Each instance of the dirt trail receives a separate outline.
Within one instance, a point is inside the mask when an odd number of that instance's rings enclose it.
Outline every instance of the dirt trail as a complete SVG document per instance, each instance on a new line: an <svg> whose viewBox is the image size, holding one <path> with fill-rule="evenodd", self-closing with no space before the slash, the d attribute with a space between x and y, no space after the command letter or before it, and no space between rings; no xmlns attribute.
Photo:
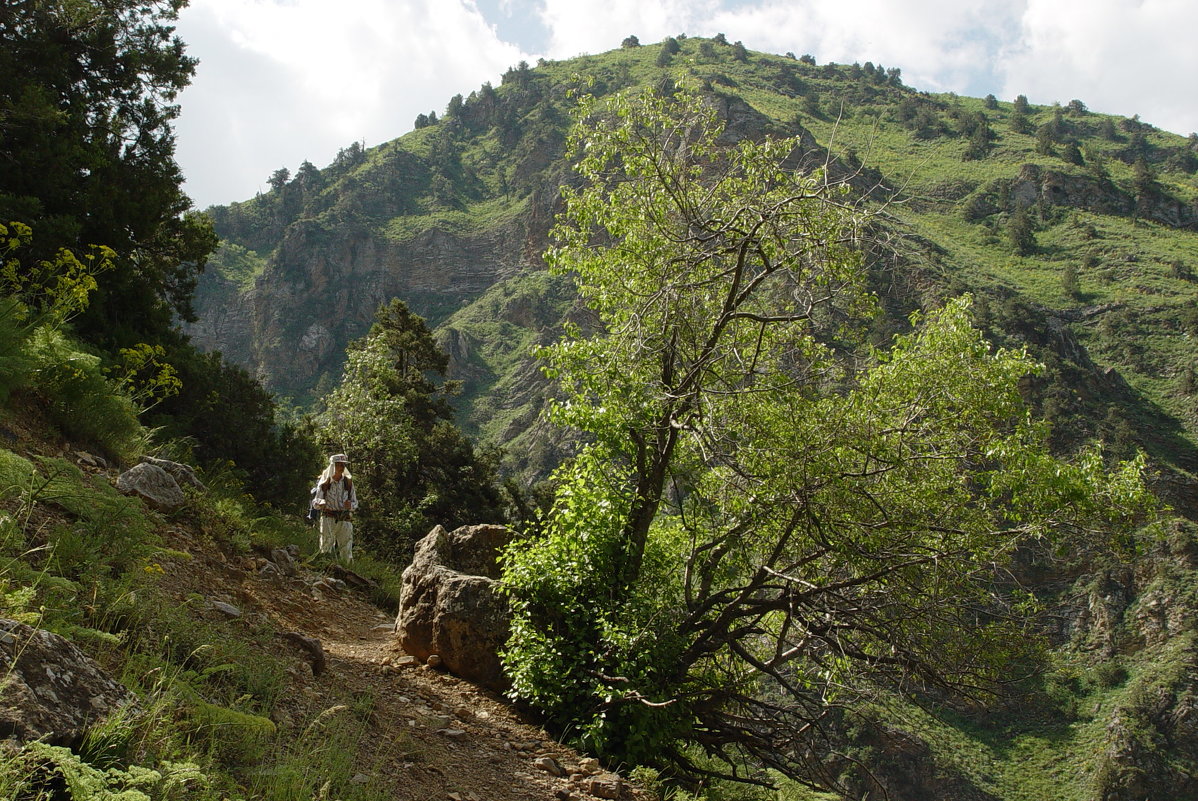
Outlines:
<svg viewBox="0 0 1198 801"><path fill-rule="evenodd" d="M355 755L356 780L385 788L395 799L465 801L540 801L613 797L610 776L594 776L577 753L558 744L541 729L524 721L497 695L445 673L422 666L398 666L404 654L392 631L392 619L354 590L319 584L320 574L302 568L297 577L263 574L252 557L226 557L197 546L179 531L175 545L193 557L166 565L168 591L181 600L191 592L238 607L241 615L229 625L274 629L268 650L288 661L289 684L274 714L281 738L296 737L324 711L343 705L369 707L367 733ZM320 640L325 658L325 669L314 676L310 657L286 632ZM648 799L652 796L624 785L622 798ZM563 769L566 775L551 775L546 756ZM212 609L207 614L218 617L223 613Z"/></svg>

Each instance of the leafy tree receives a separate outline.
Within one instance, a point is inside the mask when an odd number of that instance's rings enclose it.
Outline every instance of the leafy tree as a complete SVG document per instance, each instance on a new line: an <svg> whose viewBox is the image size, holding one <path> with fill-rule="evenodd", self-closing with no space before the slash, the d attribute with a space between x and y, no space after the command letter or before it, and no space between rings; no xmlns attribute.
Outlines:
<svg viewBox="0 0 1198 801"><path fill-rule="evenodd" d="M1073 262L1068 262L1062 270L1061 279L1062 289L1067 296L1072 299L1076 299L1080 294L1080 286L1077 268Z"/></svg>
<svg viewBox="0 0 1198 801"><path fill-rule="evenodd" d="M1008 239L1014 252L1022 256L1030 255L1036 251L1035 229L1031 216L1028 212L1026 207L1020 206L1009 216L1006 228Z"/></svg>
<svg viewBox="0 0 1198 801"><path fill-rule="evenodd" d="M192 458L207 468L230 468L256 499L287 509L299 509L319 462L319 453L309 429L297 421L283 421L272 395L242 367L228 363L219 353L202 354L178 341L167 345L166 361L171 365L178 380L177 393L161 400L144 419L171 438L183 438L192 443Z"/></svg>
<svg viewBox="0 0 1198 801"><path fill-rule="evenodd" d="M290 179L290 171L284 167L273 172L269 178L268 182L272 190L280 193L288 183Z"/></svg>
<svg viewBox="0 0 1198 801"><path fill-rule="evenodd" d="M810 54L804 54L798 58L801 63L806 64L812 66L816 66L816 61L814 57Z"/></svg>
<svg viewBox="0 0 1198 801"><path fill-rule="evenodd" d="M997 97L992 94L987 94L984 100L984 105L986 109L993 110L997 109L999 107Z"/></svg>
<svg viewBox="0 0 1198 801"><path fill-rule="evenodd" d="M1047 123L1042 125L1037 129L1036 136L1036 153L1043 155L1053 155L1055 152L1054 144L1055 136L1053 132L1053 128L1051 124Z"/></svg>
<svg viewBox="0 0 1198 801"><path fill-rule="evenodd" d="M1013 111L1025 115L1031 112L1031 108L1029 102L1026 96L1020 93L1013 102Z"/></svg>
<svg viewBox="0 0 1198 801"><path fill-rule="evenodd" d="M583 448L555 477L560 488L543 533L518 543L506 554L504 579L515 615L505 660L517 696L544 710L552 723L614 761L667 764L692 775L712 774L691 761L691 745L736 767L749 763L831 787L844 763L829 754L820 732L843 707L883 686L901 691L916 682L947 687L988 683L1008 650L1025 643L995 582L996 570L1027 539L1072 531L1074 524L1130 515L1146 500L1136 463L1106 477L1096 452L1074 467L1053 460L1021 406L1017 382L1034 367L1021 352L993 351L969 322L965 299L929 316L887 353L855 352L856 323L872 309L856 245L861 224L845 187L783 167L799 142L768 140L718 148L719 124L703 100L685 93L671 97L649 94L586 102L571 141L583 184L564 191L567 207L547 256L554 270L571 273L595 319L545 351L549 373L562 387L554 417L585 432ZM737 779L767 783L765 774L736 774Z"/></svg>
<svg viewBox="0 0 1198 801"><path fill-rule="evenodd" d="M994 137L993 131L990 129L988 120L984 114L978 112L963 119L963 126L970 139L969 144L963 154L963 160L976 160L985 158L991 147L991 143Z"/></svg>
<svg viewBox="0 0 1198 801"><path fill-rule="evenodd" d="M621 47L626 49L640 47L639 37L631 35L621 41Z"/></svg>
<svg viewBox="0 0 1198 801"><path fill-rule="evenodd" d="M349 453L362 498L361 524L362 542L377 553L404 563L417 539L438 523L451 527L473 523L502 521L494 458L479 453L455 425L449 399L457 385L443 380L449 357L438 348L422 318L410 312L398 298L378 309L374 325L365 338L350 344L342 383L326 398L326 409L319 417L319 438L327 450Z"/></svg>
<svg viewBox="0 0 1198 801"><path fill-rule="evenodd" d="M1084 167L1085 161L1078 145L1076 141L1071 141L1065 145L1061 155L1061 158L1068 163Z"/></svg>
<svg viewBox="0 0 1198 801"><path fill-rule="evenodd" d="M681 46L677 38L669 36L662 41L662 50L671 55L677 54L681 50Z"/></svg>
<svg viewBox="0 0 1198 801"><path fill-rule="evenodd" d="M109 2L6 2L0 33L0 220L22 220L38 231L34 246L39 258L49 259L61 248L78 250L94 243L112 248L119 256L75 324L83 335L105 346L126 346L149 340L172 327L175 316L192 319L191 298L197 274L217 242L207 217L190 211L191 203L181 190L182 177L174 158L172 123L179 111L173 100L194 74L195 60L185 55L182 43L173 34L173 23L186 0L113 0Z"/></svg>
<svg viewBox="0 0 1198 801"><path fill-rule="evenodd" d="M1034 128L1026 113L1016 109L1012 113L1009 122L1010 129L1016 133L1027 134L1032 132Z"/></svg>
<svg viewBox="0 0 1198 801"><path fill-rule="evenodd" d="M732 56L734 60L742 62L748 62L748 52L742 42L738 40L732 46Z"/></svg>

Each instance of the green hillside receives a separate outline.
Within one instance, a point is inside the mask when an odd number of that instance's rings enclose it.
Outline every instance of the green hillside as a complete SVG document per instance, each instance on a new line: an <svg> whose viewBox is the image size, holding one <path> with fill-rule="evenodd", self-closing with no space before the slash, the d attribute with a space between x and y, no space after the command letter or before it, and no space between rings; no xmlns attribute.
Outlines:
<svg viewBox="0 0 1198 801"><path fill-rule="evenodd" d="M577 93L603 96L628 87L688 84L706 96L726 123L725 139L802 136L796 163L823 165L850 181L875 213L866 253L881 311L870 332L879 346L907 327L907 314L964 292L975 294L977 320L996 345L1026 348L1048 368L1021 388L1036 413L1052 421L1054 446L1066 453L1097 437L1118 457L1143 447L1152 459L1155 488L1183 514L1194 520L1198 465L1198 138L1171 135L1134 119L1091 113L1080 99L1058 106L930 94L902 84L899 71L871 65L838 65L744 51L736 45L682 37L665 43L510 69L500 84L451 99L444 113L418 119L418 130L375 148L348 147L323 171L307 165L260 198L210 210L226 247L199 287L200 328L207 309L236 307L253 323L227 332L195 329L202 341L264 374L269 387L310 405L338 378L344 343L366 331L376 293L397 295L428 320L464 388L456 402L464 427L485 442L505 447L508 472L542 477L570 448L539 416L550 389L530 351L559 338L563 319L581 319L568 283L544 273L541 255L560 203L558 186L576 180L562 156ZM870 799L884 786L893 798L1076 799L1198 798L1191 745L1194 617L1195 599L1195 530L1181 521L1163 540L1144 534L1134 565L1104 559L1062 564L1050 554L1028 554L1021 571L1054 620L1049 673L1013 682L1002 697L944 706L928 697L936 717L892 699L856 710L874 726L846 725L840 749L873 771L874 780L845 766L842 781ZM335 341L324 352L302 345L314 319ZM797 786L785 786L780 798L815 798ZM333 295L339 316L321 317Z"/></svg>
<svg viewBox="0 0 1198 801"><path fill-rule="evenodd" d="M201 319L208 301L247 287L252 275L264 283L290 282L292 295L270 314L293 321L275 329L260 311L253 336L222 347L219 338L204 343L262 371L266 338L296 341L302 323L322 315L307 258L288 248L289 239L321 252L324 268L354 287L364 270L377 271L384 287L406 259L421 260L424 280L392 282L412 308L439 329L441 341L477 344L455 367L467 384L459 409L468 429L501 446L527 431L509 422L534 418L535 399L511 409L511 376L535 377L522 348L553 327L553 314L508 322L524 332L500 331L494 324L495 293L537 307L543 292L538 281L526 289L525 274L536 269L556 207L556 187L571 177L560 155L576 92L604 93L669 80L690 82L723 106L731 137L803 134L811 163L828 159L874 199L885 219L870 255L893 320L929 301L968 289L995 303L996 335L1044 346L1065 335L1064 353L1038 353L1067 372L1081 344L1094 363L1082 365L1105 389L1055 386L1044 400L1049 418L1068 417L1061 429L1148 447L1157 458L1191 473L1198 465L1193 450L1198 413L1192 340L1198 333L1198 178L1198 140L1164 133L1138 120L1090 113L1079 99L1054 108L924 93L901 84L899 72L876 66L818 65L701 39L681 39L672 56L660 44L510 69L499 87L483 86L400 139L366 151L354 144L322 171L307 165L263 197L210 210L227 245L200 286ZM437 262L422 262L444 240L462 245L445 260L473 258L481 265L508 258L471 285L438 285ZM308 403L321 377L338 379L340 347L305 378L266 368L268 386ZM371 311L351 307L330 329L335 340L363 334ZM902 323L879 323L883 333Z"/></svg>

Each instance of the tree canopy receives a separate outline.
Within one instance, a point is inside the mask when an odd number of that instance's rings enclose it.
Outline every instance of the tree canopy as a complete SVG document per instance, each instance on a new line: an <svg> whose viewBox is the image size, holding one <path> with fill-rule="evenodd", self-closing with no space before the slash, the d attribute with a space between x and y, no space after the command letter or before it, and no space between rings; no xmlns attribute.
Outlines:
<svg viewBox="0 0 1198 801"><path fill-rule="evenodd" d="M182 176L175 161L172 123L178 113L175 96L190 80L197 62L188 56L172 25L186 0L129 2L19 0L5 4L0 28L0 219L27 222L35 232L34 247L42 258L49 258L60 249L104 245L118 254L114 269L105 275L78 325L84 334L106 345L129 345L172 326L174 314L189 319L196 275L217 242L206 217L190 211L191 203L181 189Z"/></svg>
<svg viewBox="0 0 1198 801"><path fill-rule="evenodd" d="M457 387L444 379L449 357L438 348L422 318L412 313L398 298L378 308L375 322L367 336L350 344L342 383L325 399L326 410L320 416L319 438L326 448L349 454L364 503L361 515L363 542L376 552L405 564L415 541L437 523L449 526L501 521L502 517L493 459L476 452L472 442L455 426L449 399Z"/></svg>
<svg viewBox="0 0 1198 801"><path fill-rule="evenodd" d="M505 659L515 695L544 711L551 723L612 760L672 767L686 776L723 775L766 784L769 770L832 788L843 765L827 726L880 688L986 688L1009 655L1027 647L1018 594L1003 569L1012 552L1030 539L1074 535L1090 542L1147 508L1138 461L1107 472L1097 450L1068 465L1048 455L1043 428L1028 418L1017 385L1036 366L1020 351L993 350L970 322L968 298L912 321L914 330L881 353L860 346L859 323L873 312L858 248L863 215L843 184L792 169L799 140L722 143L714 106L689 93L649 93L583 101L571 144L583 184L571 191L548 258L553 269L573 276L592 316L544 352L547 370L562 389L554 419L581 430L585 446L557 472L558 494L543 530L518 541L505 556L504 581L515 615Z"/></svg>

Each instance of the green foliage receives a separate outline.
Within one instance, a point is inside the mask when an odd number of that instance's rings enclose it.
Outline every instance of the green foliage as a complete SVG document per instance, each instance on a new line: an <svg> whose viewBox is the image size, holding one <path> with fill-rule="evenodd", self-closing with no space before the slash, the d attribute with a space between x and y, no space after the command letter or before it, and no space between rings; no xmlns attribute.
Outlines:
<svg viewBox="0 0 1198 801"><path fill-rule="evenodd" d="M423 319L411 313L400 300L380 307L369 335L351 345L342 383L325 400L325 410L319 417L319 437L326 450L349 453L363 508L359 514L361 541L381 556L405 562L416 540L438 523L451 528L468 523L496 522L500 515L494 460L476 449L454 424L448 397L456 391L456 385L442 381L449 357L438 349Z"/></svg>
<svg viewBox="0 0 1198 801"><path fill-rule="evenodd" d="M1008 240L1012 249L1017 255L1024 256L1030 255L1036 252L1035 226L1031 216L1026 207L1020 206L1013 211L1008 218L1006 229Z"/></svg>
<svg viewBox="0 0 1198 801"><path fill-rule="evenodd" d="M859 220L843 189L818 172L793 172L782 166L797 143L769 140L717 147L720 128L707 105L694 95L650 93L584 101L572 144L583 186L563 191L567 206L548 257L553 269L571 274L598 323L586 331L574 326L543 354L564 398L553 406L554 418L583 432L586 445L555 476L559 492L543 533L518 542L504 555L504 582L515 614L504 660L516 696L543 710L554 724L612 760L696 770L683 744L697 743L725 759L733 748L751 762L834 788L838 779L812 748L830 704L868 697L881 685L905 686L914 677L948 688L992 685L1011 656L1029 649L1022 598L998 591L991 571L1028 540L1054 536L1088 543L1151 509L1138 460L1107 473L1097 450L1068 465L1048 455L1043 429L1027 419L1017 386L1035 367L1022 351L993 350L970 324L968 299L911 322L915 332L895 339L888 352L860 350L859 320L873 309L855 249Z"/></svg>
<svg viewBox="0 0 1198 801"><path fill-rule="evenodd" d="M32 381L34 388L47 400L47 409L64 434L100 448L123 462L133 461L146 445L146 433L139 421L134 403L105 375L100 357L83 351L58 331L42 328L36 332L30 344L30 351L37 364Z"/></svg>
<svg viewBox="0 0 1198 801"><path fill-rule="evenodd" d="M302 421L286 421L271 395L244 368L230 364L219 354L201 354L189 346L178 345L167 353L180 383L177 394L162 397L146 421L160 428L165 437L185 440L191 444L191 459L210 470L232 467L255 498L282 508L298 509L306 497L312 474L321 460L309 426Z"/></svg>
<svg viewBox="0 0 1198 801"><path fill-rule="evenodd" d="M101 276L94 301L78 320L81 331L93 342L126 346L156 339L173 325L172 314L188 318L195 277L216 241L206 217L189 212L190 203L179 187L183 179L173 157L173 121L179 110L172 102L194 72L195 60L185 56L172 27L183 1L167 0L144 4L124 1L106 4L19 3L9 8L5 25L0 30L0 113L6 120L0 152L0 220L23 219L39 232L34 247L35 261L52 261L63 247L78 252L94 242L115 250L114 268Z"/></svg>

